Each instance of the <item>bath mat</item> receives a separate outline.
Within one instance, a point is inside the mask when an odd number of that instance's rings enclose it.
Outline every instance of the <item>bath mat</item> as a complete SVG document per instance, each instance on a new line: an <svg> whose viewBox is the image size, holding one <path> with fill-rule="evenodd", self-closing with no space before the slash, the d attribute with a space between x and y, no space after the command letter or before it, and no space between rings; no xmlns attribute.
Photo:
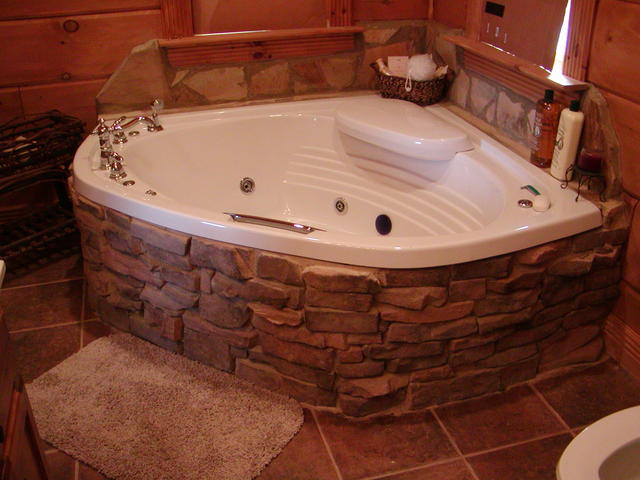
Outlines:
<svg viewBox="0 0 640 480"><path fill-rule="evenodd" d="M247 480L256 476L276 456L299 429L303 421L302 408L293 400L256 387L233 376L164 350L127 334L118 334L98 339L28 385L28 392L41 436L58 448L93 467L113 480Z"/></svg>

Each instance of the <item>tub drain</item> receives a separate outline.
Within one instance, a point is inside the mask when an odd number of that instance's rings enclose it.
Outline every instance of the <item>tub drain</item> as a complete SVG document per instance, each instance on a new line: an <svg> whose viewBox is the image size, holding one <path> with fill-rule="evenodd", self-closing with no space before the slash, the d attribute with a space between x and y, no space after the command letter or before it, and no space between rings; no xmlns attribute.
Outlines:
<svg viewBox="0 0 640 480"><path fill-rule="evenodd" d="M241 180L240 184L240 188L242 192L247 193L251 193L254 191L255 187L255 183L253 179L249 177L245 177Z"/></svg>
<svg viewBox="0 0 640 480"><path fill-rule="evenodd" d="M346 214L348 209L348 205L345 199L341 198L337 198L334 202L334 207L337 212L338 213L342 215Z"/></svg>

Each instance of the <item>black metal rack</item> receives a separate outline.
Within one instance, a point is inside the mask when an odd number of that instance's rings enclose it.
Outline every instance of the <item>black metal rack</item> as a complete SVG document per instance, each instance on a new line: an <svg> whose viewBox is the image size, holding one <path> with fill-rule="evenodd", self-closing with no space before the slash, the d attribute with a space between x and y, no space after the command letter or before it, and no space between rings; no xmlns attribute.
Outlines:
<svg viewBox="0 0 640 480"><path fill-rule="evenodd" d="M37 195L37 188L50 187L54 190L53 201L37 203L12 212L5 217L0 216L0 257L7 263L7 276L11 277L79 251L79 238L67 189L68 168L84 136L84 125L79 119L65 115L58 111L51 111L42 114L14 119L0 126L0 207L7 207L18 192L26 193L27 197Z"/></svg>

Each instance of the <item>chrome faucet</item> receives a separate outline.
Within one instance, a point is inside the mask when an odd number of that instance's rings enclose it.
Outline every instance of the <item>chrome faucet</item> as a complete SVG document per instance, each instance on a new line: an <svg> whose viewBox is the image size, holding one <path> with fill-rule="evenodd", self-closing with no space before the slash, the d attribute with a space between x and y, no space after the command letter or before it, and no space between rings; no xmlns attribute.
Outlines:
<svg viewBox="0 0 640 480"><path fill-rule="evenodd" d="M96 128L93 133L97 134L99 136L100 158L100 169L106 170L109 163L109 154L113 152L112 146L110 138L110 132L109 127L106 126L104 118L99 118L99 122Z"/></svg>
<svg viewBox="0 0 640 480"><path fill-rule="evenodd" d="M137 116L125 123L126 117L123 116L114 121L110 128L112 131L123 134L123 131L139 123L145 123L147 126L147 130L151 132L162 131L163 128L158 119L158 113L163 109L164 105L163 101L159 99L156 99L150 104L152 111L151 117L144 115Z"/></svg>
<svg viewBox="0 0 640 480"><path fill-rule="evenodd" d="M110 173L109 178L116 181L128 176L124 170L123 165L124 160L122 156L115 152L111 152L108 157L109 161L108 166Z"/></svg>

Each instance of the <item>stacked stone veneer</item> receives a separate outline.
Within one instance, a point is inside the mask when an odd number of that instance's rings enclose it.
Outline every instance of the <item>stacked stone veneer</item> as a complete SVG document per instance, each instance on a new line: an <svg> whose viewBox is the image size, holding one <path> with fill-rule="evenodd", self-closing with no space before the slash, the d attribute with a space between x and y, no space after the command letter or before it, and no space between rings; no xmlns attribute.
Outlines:
<svg viewBox="0 0 640 480"><path fill-rule="evenodd" d="M218 242L151 225L75 196L76 217L82 234L85 270L93 304L103 321L174 351L273 390L281 391L309 404L335 408L348 415L359 416L390 410L411 410L497 391L560 367L598 360L604 352L600 326L618 292L620 250L627 233L626 226L604 228L510 254L451 266L414 269L378 269L329 263Z"/></svg>

